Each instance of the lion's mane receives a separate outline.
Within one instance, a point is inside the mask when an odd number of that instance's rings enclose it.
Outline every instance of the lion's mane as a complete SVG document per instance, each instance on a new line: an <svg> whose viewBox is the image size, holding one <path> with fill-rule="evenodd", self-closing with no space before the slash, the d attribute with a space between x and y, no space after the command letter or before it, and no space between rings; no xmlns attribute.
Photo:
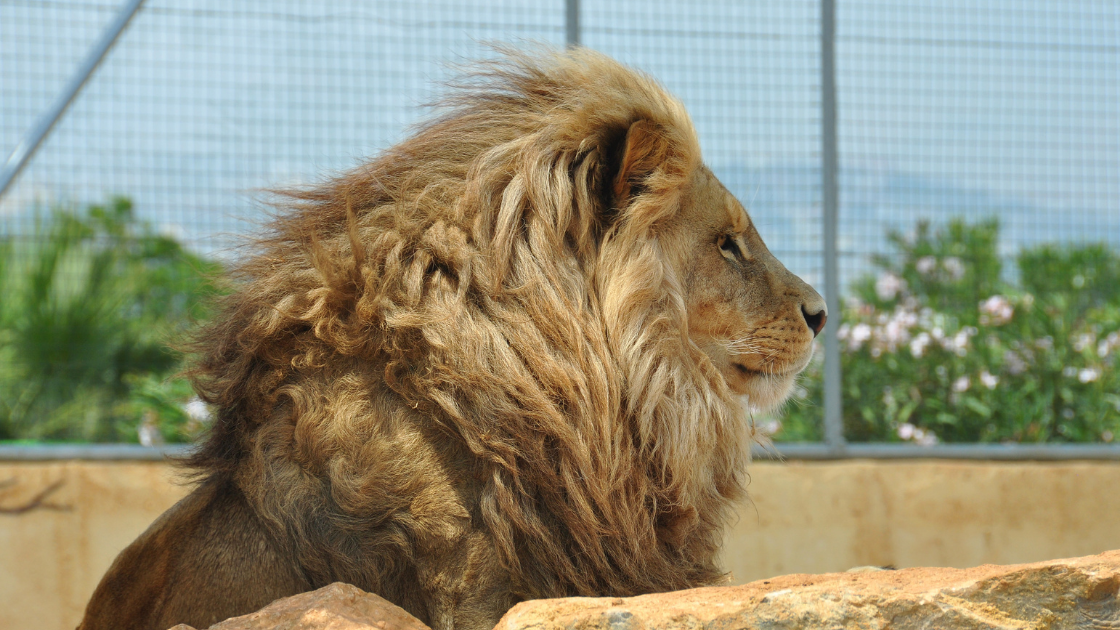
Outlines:
<svg viewBox="0 0 1120 630"><path fill-rule="evenodd" d="M424 489L452 473L470 476L469 520L492 540L517 598L642 593L707 584L721 576L713 561L730 504L741 494L746 461L744 412L718 373L689 339L683 289L656 228L676 212L681 191L701 162L697 136L682 105L651 80L591 51L508 55L460 82L435 119L368 164L319 186L285 193L271 233L239 269L222 314L200 334L196 388L218 412L210 436L189 463L202 474L233 479L313 582L342 579L372 590L403 573L420 540L436 537ZM624 165L620 146L636 121L644 121L659 140ZM613 182L622 172L629 194L617 204ZM421 453L441 453L447 466L433 470ZM457 445L463 455L447 455L440 442Z"/></svg>

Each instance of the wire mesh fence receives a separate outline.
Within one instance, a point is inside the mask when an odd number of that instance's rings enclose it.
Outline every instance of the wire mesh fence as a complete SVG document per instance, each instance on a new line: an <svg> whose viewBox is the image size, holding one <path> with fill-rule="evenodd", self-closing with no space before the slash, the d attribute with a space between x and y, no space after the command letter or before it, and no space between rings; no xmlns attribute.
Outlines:
<svg viewBox="0 0 1120 630"><path fill-rule="evenodd" d="M836 61L840 198L838 242L840 273L848 300L844 338L844 422L846 438L859 441L885 436L901 442L1111 442L1116 434L1120 384L1115 375L1117 292L1088 284L1115 283L1120 232L1120 110L1115 99L1120 88L1120 6L1096 2L900 2L885 0L837 1ZM1087 291L1102 295L1095 308L1083 308Z"/></svg>
<svg viewBox="0 0 1120 630"><path fill-rule="evenodd" d="M838 275L847 327L832 328L845 354L842 419L848 440L995 442L1108 442L1120 429L1120 399L1115 396L1117 305L1105 288L1120 237L1120 9L1108 2L901 2L837 1L833 44L838 153ZM820 288L824 280L822 89L822 2L596 2L588 1L363 2L148 0L0 202L0 228L9 296L48 238L52 207L78 209L125 195L144 236L174 240L199 259L230 260L240 235L253 233L265 215L258 190L309 182L349 168L405 137L460 63L492 56L491 42L561 46L575 34L579 42L652 74L683 100L693 117L708 164L749 208L770 248L793 271ZM15 147L56 99L123 4L107 0L0 0L0 153ZM1053 277L1090 268L1079 251L1098 242L1104 253L1086 282L1104 296L1075 323L1038 335L1070 351L1052 360L1049 404L1019 399L1021 426L1007 428L998 410L1015 402L998 392L1026 387L1013 361L1044 363L1043 348L1014 346L1026 329L981 325L980 301L1005 296L1019 322L1033 308L1022 301L1046 288L1022 285L1021 251L1056 243L1054 256L1074 267L1047 267ZM81 435L53 432L50 418L66 401L34 408L29 399L26 358L10 325L0 338L1 439ZM824 380L816 364L785 412L759 421L780 442L823 440ZM97 439L133 439L163 402L188 393L118 375L108 379L130 392L129 404L107 412L121 429L82 434ZM978 277L986 242L999 264L994 277ZM922 359L939 362L947 371L918 375ZM75 359L58 348L39 357L49 363ZM994 217L999 225L987 242L977 228ZM92 407L82 403L64 414L73 423ZM14 322L17 299L10 298L0 312ZM77 276L88 264L70 255ZM961 283L988 293L962 294Z"/></svg>

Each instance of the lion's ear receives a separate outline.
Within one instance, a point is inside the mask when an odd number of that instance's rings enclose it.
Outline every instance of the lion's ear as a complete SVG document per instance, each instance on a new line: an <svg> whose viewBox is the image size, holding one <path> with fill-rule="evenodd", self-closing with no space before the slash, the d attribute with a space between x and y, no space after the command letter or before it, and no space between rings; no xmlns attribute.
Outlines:
<svg viewBox="0 0 1120 630"><path fill-rule="evenodd" d="M626 206L632 196L640 193L646 179L661 165L667 160L670 152L669 142L658 125L647 120L638 120L630 125L624 141L616 177L613 184L614 200L618 207Z"/></svg>

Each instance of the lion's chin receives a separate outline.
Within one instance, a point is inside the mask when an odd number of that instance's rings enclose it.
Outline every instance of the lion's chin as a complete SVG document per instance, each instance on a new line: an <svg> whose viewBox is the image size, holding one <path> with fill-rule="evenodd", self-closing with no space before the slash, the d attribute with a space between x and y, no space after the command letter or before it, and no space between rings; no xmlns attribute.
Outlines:
<svg viewBox="0 0 1120 630"><path fill-rule="evenodd" d="M724 370L725 378L731 390L737 394L744 397L749 408L755 413L764 414L778 407L788 399L795 384L797 375L808 365L814 349L810 344L799 356L784 365L776 366L765 371L754 368L749 363L752 357L729 357Z"/></svg>
<svg viewBox="0 0 1120 630"><path fill-rule="evenodd" d="M781 405L789 396L792 391L799 370L786 373L766 373L752 370L738 364L732 364L733 375L726 379L731 390L746 399L747 404L753 413L764 414Z"/></svg>

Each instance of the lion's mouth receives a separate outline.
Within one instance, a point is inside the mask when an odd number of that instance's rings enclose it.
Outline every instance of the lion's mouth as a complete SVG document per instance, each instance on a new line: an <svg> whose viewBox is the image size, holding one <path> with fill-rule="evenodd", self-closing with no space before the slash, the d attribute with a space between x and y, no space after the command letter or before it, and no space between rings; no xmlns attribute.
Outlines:
<svg viewBox="0 0 1120 630"><path fill-rule="evenodd" d="M743 377L781 379L794 375L802 371L808 362L807 360L801 365L786 366L783 370L776 367L771 367L768 369L762 370L750 367L745 364L737 362L730 362L737 374Z"/></svg>
<svg viewBox="0 0 1120 630"><path fill-rule="evenodd" d="M781 376L780 373L773 371L763 371L750 368L745 365L738 363L732 363L733 366L740 375L750 377L766 377Z"/></svg>

